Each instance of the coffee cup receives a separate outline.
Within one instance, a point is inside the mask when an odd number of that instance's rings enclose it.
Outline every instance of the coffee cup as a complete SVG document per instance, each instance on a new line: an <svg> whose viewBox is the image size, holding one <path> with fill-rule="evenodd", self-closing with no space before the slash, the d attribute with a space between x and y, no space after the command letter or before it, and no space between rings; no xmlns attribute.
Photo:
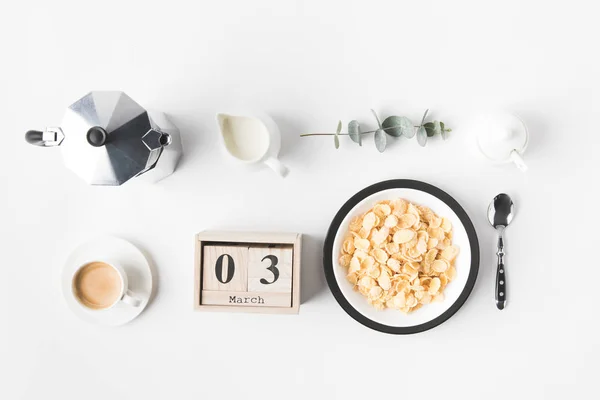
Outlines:
<svg viewBox="0 0 600 400"><path fill-rule="evenodd" d="M267 115L253 112L255 113L220 113L216 116L220 131L222 140L228 155L245 164L257 164L262 163L268 166L284 178L289 172L287 167L280 162L277 157L281 146L281 134L275 122Z"/></svg>
<svg viewBox="0 0 600 400"><path fill-rule="evenodd" d="M112 261L90 261L81 265L74 273L72 279L72 291L73 295L80 305L88 310L95 311L111 309L121 302L134 307L140 306L141 300L133 293L128 288L128 279L124 270L119 264Z"/></svg>

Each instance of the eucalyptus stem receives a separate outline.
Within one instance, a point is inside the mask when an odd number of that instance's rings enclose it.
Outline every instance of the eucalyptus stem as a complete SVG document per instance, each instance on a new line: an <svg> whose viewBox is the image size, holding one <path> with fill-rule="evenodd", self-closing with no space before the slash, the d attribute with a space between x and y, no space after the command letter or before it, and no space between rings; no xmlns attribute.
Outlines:
<svg viewBox="0 0 600 400"><path fill-rule="evenodd" d="M333 136L336 134L334 133L308 133L306 134L301 134L300 137L315 136ZM360 135L374 133L378 130L369 130L371 131L367 131L359 132ZM385 128L380 128L385 131L391 129L400 128L400 126L392 126ZM347 136L350 134L346 133L339 133L338 135L342 136L343 135ZM421 126L414 126L414 128L418 128Z"/></svg>

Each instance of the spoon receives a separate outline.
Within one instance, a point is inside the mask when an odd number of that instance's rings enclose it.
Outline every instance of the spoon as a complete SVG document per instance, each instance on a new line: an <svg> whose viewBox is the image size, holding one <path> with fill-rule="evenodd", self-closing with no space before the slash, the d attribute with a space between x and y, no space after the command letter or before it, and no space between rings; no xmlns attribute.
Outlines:
<svg viewBox="0 0 600 400"><path fill-rule="evenodd" d="M506 286L506 280L504 260L504 250L503 235L505 228L509 225L513 218L514 214L514 205L510 197L503 193L496 196L490 204L488 208L488 219L490 223L498 232L498 248L497 252L498 260L496 279L495 296L496 305L499 310L503 310L506 305L506 297L507 293Z"/></svg>

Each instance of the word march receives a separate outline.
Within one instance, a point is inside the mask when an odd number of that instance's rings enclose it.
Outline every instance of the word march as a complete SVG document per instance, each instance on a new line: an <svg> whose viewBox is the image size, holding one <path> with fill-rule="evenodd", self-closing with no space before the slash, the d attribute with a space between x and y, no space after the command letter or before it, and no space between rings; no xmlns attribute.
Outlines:
<svg viewBox="0 0 600 400"><path fill-rule="evenodd" d="M233 296L229 296L229 303L244 304L265 304L264 300L261 296L245 297L238 296L232 295Z"/></svg>

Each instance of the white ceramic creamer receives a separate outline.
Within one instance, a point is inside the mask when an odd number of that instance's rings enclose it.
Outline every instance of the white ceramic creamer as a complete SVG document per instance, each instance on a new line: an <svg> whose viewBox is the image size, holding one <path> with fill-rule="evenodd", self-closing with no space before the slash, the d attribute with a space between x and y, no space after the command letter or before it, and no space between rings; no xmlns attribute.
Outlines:
<svg viewBox="0 0 600 400"><path fill-rule="evenodd" d="M287 175L289 171L277 158L281 144L281 136L278 127L270 117L263 115L240 113L220 113L216 116L224 146L229 155L241 162L247 164L252 164L263 163L267 165L283 177Z"/></svg>
<svg viewBox="0 0 600 400"><path fill-rule="evenodd" d="M514 162L517 167L524 171L528 169L523 159L523 154L528 146L529 138L529 134L525 125L521 119L515 115L503 112L496 112L479 115L471 121L471 129L475 130L477 144L480 151L485 157L497 163L505 163Z"/></svg>

